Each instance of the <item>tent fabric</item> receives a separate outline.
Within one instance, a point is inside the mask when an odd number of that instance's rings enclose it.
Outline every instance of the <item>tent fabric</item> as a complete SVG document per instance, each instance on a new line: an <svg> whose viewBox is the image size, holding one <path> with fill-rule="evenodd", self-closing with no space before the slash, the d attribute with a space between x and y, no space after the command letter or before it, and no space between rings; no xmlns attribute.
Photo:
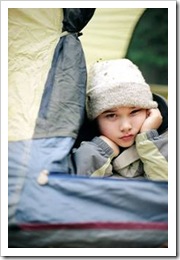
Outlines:
<svg viewBox="0 0 180 260"><path fill-rule="evenodd" d="M34 132L34 136L25 137L17 132L26 132L26 128L21 121L17 123L19 129L15 133L17 137L10 136L8 148L9 148L8 156L9 166L8 172L9 184L9 223L13 220L14 214L22 192L24 184L32 173L38 173L44 170L51 171L68 172L67 154L69 153L74 143L77 132L80 126L80 122L83 118L85 103L86 77L86 66L83 51L77 36L78 28L77 33L69 34L61 37L55 49L51 65L46 81L39 110ZM31 36L33 40L28 44L36 42L34 49L32 48L30 53L33 61L37 59L38 51L35 47L44 43L45 36L36 38L34 35L38 32L44 31L44 28L48 28L51 34L51 27L56 24L47 23L43 24L44 20L38 20L44 15L54 21L54 15L60 16L60 13L54 12L50 9L50 13L43 9L28 10L24 9L12 9L9 13L9 49L11 49L12 44L18 34L21 41L18 41L19 48L15 45L16 48L10 52L9 71L9 78L19 79L17 76L19 69L12 70L16 64L15 61L20 55L19 62L22 67L21 70L27 80L26 68L25 63L28 67L28 62L24 63L24 59L29 60L28 52L23 52L23 38L25 31L29 32L32 30ZM25 81L21 82L22 86L17 84L15 80L15 88L11 87L10 96L10 103L14 108L14 102L17 102L19 96L21 97L20 101L25 102L27 94L23 97L24 91L21 92L23 85L27 91ZM26 116L29 112L22 110L20 117L26 120ZM18 112L16 119L10 114L10 122L19 121ZM32 94L34 90L34 84L30 81L28 84L32 87ZM82 21L81 27L87 22L87 18ZM20 23L25 20L25 24L21 28ZM40 63L42 62L41 51L39 55ZM28 45L26 41L24 48L28 50ZM61 108L57 109L63 101L64 103ZM8 127L13 130L11 122ZM30 64L33 68L35 63ZM93 14L91 8L89 13ZM18 30L14 30L16 25ZM21 63L20 58L24 58ZM30 88L27 93L31 93ZM31 95L27 95L29 96L31 102ZM58 126L61 128L59 132Z"/></svg>
<svg viewBox="0 0 180 260"><path fill-rule="evenodd" d="M83 51L77 33L73 33L60 37L59 41L55 49L50 69L47 77L36 123L34 131L33 139L23 140L22 136L19 136L20 140L9 140L8 148L9 148L8 156L9 166L8 172L9 176L9 224L13 219L14 215L26 180L33 172L38 173L44 170L51 171L69 173L67 154L68 155L73 145L79 128L82 122L85 105L86 77L86 66ZM28 18L28 13L23 10L17 11L17 10L10 12L10 24L14 24L16 20L16 15L21 13L25 16L27 20L33 17L37 24L36 18L31 14ZM11 62L15 59L19 50L11 58ZM10 34L10 45L15 36ZM10 65L10 78L13 73ZM21 132L26 131L22 127ZM84 19L81 26L83 27ZM22 30L20 26L19 31ZM84 20L87 22L87 18Z"/></svg>
<svg viewBox="0 0 180 260"><path fill-rule="evenodd" d="M74 9L70 8L62 9L64 14L63 25L63 31L71 32L71 34L62 37L57 45L49 74L47 79L38 117L35 129L34 138L61 136L71 136L76 139L78 131L83 121L84 116L85 104L86 82L87 75L86 74L86 65L83 51L78 37L78 33L87 23L94 13L95 9L84 9L80 8Z"/></svg>
<svg viewBox="0 0 180 260"><path fill-rule="evenodd" d="M87 76L86 71L86 61L79 37L79 33L93 16L95 10L89 9L64 9L9 9L9 128L8 179L9 247L87 247L156 247L167 241L167 226L168 220L167 211L167 192L168 186L167 182L157 182L137 180L121 180L78 177L69 171L69 154L74 144L83 120L85 107L85 92ZM39 177L45 173L45 183L39 182ZM68 34L60 34L68 30Z"/></svg>
<svg viewBox="0 0 180 260"><path fill-rule="evenodd" d="M18 206L14 216L16 220L9 231L9 247L93 247L156 247L167 241L167 232L168 228L167 223L167 182L156 182L144 180L129 180L125 179L121 180L105 178L92 178L63 175L51 172L48 177L48 182L44 185L39 185L37 181L37 173L29 176L24 186Z"/></svg>
<svg viewBox="0 0 180 260"><path fill-rule="evenodd" d="M121 58L125 57L132 35L134 29L139 19L146 9L144 8L97 8L92 19L83 30L83 36L81 40L86 59L87 65L88 67L93 63L99 60L104 60Z"/></svg>
<svg viewBox="0 0 180 260"><path fill-rule="evenodd" d="M35 140L27 140L23 141L9 142L8 149L8 163L9 161L8 170L8 209L9 225L13 224L16 210L20 199L23 195L22 192L24 188L25 183L30 181L33 174L39 175L40 172L44 170L57 172L61 172L68 173L68 158L67 156L74 143L74 139L69 137L62 138L58 137L56 138L43 138Z"/></svg>
<svg viewBox="0 0 180 260"><path fill-rule="evenodd" d="M70 34L61 38L57 46L52 63L51 69L47 79L37 120L34 133L33 138L39 138L59 136L69 136L76 138L78 130L81 124L84 117L86 82L86 66L81 46L76 34Z"/></svg>
<svg viewBox="0 0 180 260"><path fill-rule="evenodd" d="M63 21L63 31L74 32L80 32L86 25L92 17L94 15L95 9L93 8L63 8L63 12L64 16Z"/></svg>
<svg viewBox="0 0 180 260"><path fill-rule="evenodd" d="M51 66L52 57L60 36L62 29L63 9L29 8L9 8L8 11L8 137L9 141L30 140L33 135L42 95L49 70Z"/></svg>
<svg viewBox="0 0 180 260"><path fill-rule="evenodd" d="M128 230L124 230L118 231L116 226L112 229L101 229L95 230L89 229L85 230L79 229L74 230L74 228L68 230L67 228L63 229L54 228L45 230L41 230L37 231L27 229L22 231L15 227L13 232L12 229L9 236L11 240L10 247L17 247L26 248L27 246L31 248L46 248L50 247L55 248L146 248L159 247L162 245L161 243L167 235L167 231L157 230L154 229L150 230L132 230L128 228Z"/></svg>

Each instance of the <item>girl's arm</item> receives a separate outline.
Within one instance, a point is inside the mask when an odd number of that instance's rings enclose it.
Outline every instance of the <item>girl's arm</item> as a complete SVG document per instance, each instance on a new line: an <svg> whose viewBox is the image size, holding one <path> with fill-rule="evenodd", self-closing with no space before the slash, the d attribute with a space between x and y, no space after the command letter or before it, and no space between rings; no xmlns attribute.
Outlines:
<svg viewBox="0 0 180 260"><path fill-rule="evenodd" d="M147 178L155 180L168 180L168 141L167 134L161 135L159 135L156 129L158 129L162 122L162 117L160 112L159 109L149 109L147 117L142 126L140 132L141 133L137 135L136 140L136 145L137 151L140 157L140 158L144 165L144 170L147 177Z"/></svg>
<svg viewBox="0 0 180 260"><path fill-rule="evenodd" d="M136 145L137 151L140 157L140 158L144 165L144 170L147 177L148 178L154 180L168 180L168 141L167 134L159 135L157 131L158 130L149 130L151 131L144 132L137 135L136 140Z"/></svg>
<svg viewBox="0 0 180 260"><path fill-rule="evenodd" d="M96 137L90 142L82 142L80 147L73 152L73 156L76 168L76 173L79 175L84 175L94 177L104 177L112 175L112 167L111 162L114 157L117 156L117 151L115 146L111 148L111 144L106 141L108 140L105 141L104 137Z"/></svg>

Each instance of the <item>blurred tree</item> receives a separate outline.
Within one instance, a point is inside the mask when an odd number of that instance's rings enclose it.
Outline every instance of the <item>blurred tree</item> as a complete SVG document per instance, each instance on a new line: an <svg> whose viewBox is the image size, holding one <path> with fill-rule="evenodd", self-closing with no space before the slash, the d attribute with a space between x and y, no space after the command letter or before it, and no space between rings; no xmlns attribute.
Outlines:
<svg viewBox="0 0 180 260"><path fill-rule="evenodd" d="M168 8L147 8L139 20L135 28L130 41L127 52L126 57L132 60L141 70L146 80L150 84L157 84L168 85Z"/></svg>

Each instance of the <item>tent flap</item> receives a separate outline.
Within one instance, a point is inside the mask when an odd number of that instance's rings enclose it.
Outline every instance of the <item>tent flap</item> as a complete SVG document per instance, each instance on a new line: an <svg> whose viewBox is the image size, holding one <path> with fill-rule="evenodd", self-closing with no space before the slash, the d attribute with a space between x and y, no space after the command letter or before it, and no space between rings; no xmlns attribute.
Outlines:
<svg viewBox="0 0 180 260"><path fill-rule="evenodd" d="M38 138L60 136L69 136L76 138L78 130L82 122L84 113L85 103L86 79L87 79L86 70L86 66L84 56L82 49L81 44L76 34L71 34L61 38L56 48L51 66L46 83L44 92L42 98L41 104L37 121L34 134L34 138Z"/></svg>
<svg viewBox="0 0 180 260"><path fill-rule="evenodd" d="M86 64L82 47L77 34L88 22L91 18L95 10L95 9L68 8L63 10L64 14L63 23L63 30L70 32L74 31L74 33L61 37L55 50L50 70L47 78L36 125L34 134L34 138L38 138L60 136L69 136L76 138L80 127L83 121L85 108L85 98L87 75L86 68Z"/></svg>
<svg viewBox="0 0 180 260"><path fill-rule="evenodd" d="M48 177L48 182L44 185L40 185L37 180L38 173L29 173L28 177L25 184L15 216L16 221L9 226L9 247L103 247L157 247L167 241L167 232L168 228L167 223L167 202L168 198L167 193L167 182L156 182L144 180L129 180L125 179L121 180L105 178L94 178L70 176L51 172Z"/></svg>

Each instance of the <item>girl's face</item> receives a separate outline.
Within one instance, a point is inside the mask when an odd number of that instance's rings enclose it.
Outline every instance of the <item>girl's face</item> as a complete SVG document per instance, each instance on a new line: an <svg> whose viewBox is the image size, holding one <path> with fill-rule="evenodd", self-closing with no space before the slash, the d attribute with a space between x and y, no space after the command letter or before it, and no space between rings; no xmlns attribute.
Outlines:
<svg viewBox="0 0 180 260"><path fill-rule="evenodd" d="M141 127L147 116L147 109L144 109L136 107L120 107L118 108L114 108L104 112L97 117L97 121L99 128L100 134L104 135L105 136L114 142L119 146L124 148L129 147L134 144L136 136L140 131Z"/></svg>

